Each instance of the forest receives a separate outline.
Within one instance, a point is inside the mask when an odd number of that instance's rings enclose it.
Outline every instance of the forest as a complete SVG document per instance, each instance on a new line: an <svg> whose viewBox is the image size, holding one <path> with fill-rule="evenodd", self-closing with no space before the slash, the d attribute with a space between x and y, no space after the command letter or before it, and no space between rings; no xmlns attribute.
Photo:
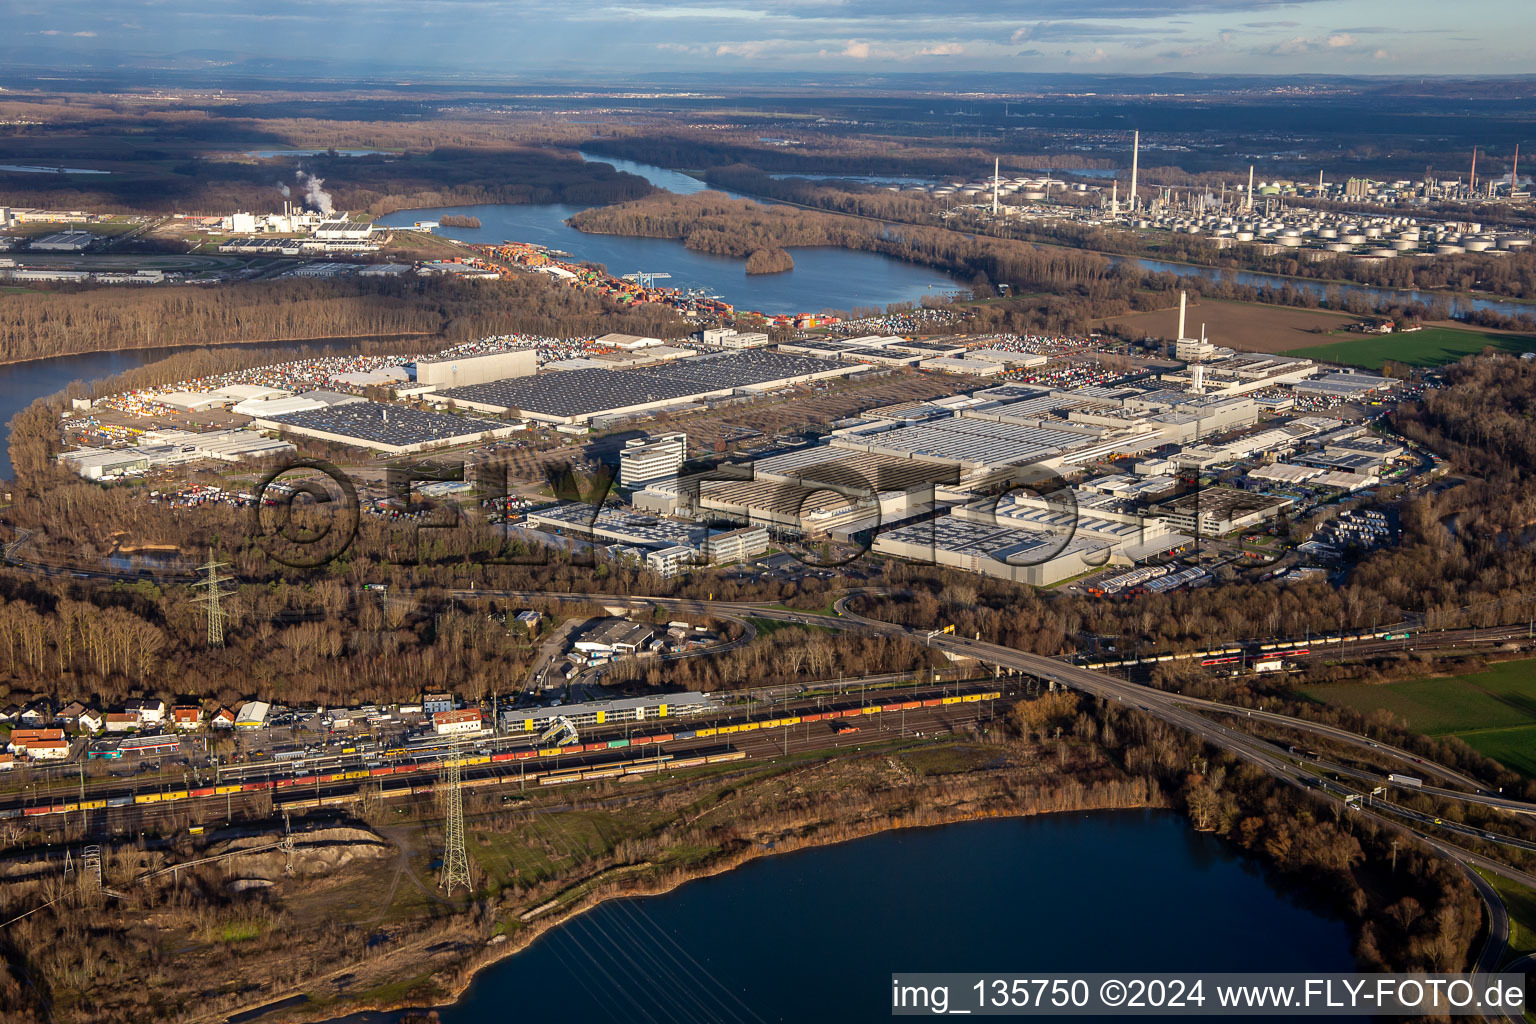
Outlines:
<svg viewBox="0 0 1536 1024"><path fill-rule="evenodd" d="M446 277L295 279L231 283L212 288L192 285L131 289L68 289L7 295L0 305L0 362L104 350L335 338L414 337L418 346L462 342L504 332L553 336L593 336L614 330L677 338L687 327L666 307L650 304L621 308L588 291L561 286L539 275L525 274L489 281L467 281Z"/></svg>
<svg viewBox="0 0 1536 1024"><path fill-rule="evenodd" d="M306 106L299 95L265 94L257 104L205 95L185 98L0 93L0 122L39 120L45 124L4 129L6 159L23 164L84 166L111 171L105 175L70 176L0 171L0 191L10 205L147 214L226 214L234 210L277 209L298 168L322 178L338 209L379 216L401 209L482 203L607 203L641 197L655 190L642 178L582 160L575 148L591 131L554 120L547 123L492 114L421 119L419 102L375 106L371 118L347 118L358 108L326 107L320 117L295 114ZM290 148L319 150L313 155L259 159L251 151ZM380 153L357 156L337 154L335 148L378 148Z"/></svg>

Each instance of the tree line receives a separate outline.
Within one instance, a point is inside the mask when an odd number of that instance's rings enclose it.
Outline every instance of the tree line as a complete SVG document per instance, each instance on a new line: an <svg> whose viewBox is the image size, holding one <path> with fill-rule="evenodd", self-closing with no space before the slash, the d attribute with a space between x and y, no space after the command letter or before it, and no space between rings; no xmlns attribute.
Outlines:
<svg viewBox="0 0 1536 1024"><path fill-rule="evenodd" d="M502 332L551 336L581 336L620 331L676 338L688 329L668 308L649 304L623 309L592 292L567 287L538 275L520 274L496 280L465 281L449 276L359 277L236 282L213 288L194 286L71 289L9 295L0 306L0 362L109 350L340 338L417 336L454 344Z"/></svg>

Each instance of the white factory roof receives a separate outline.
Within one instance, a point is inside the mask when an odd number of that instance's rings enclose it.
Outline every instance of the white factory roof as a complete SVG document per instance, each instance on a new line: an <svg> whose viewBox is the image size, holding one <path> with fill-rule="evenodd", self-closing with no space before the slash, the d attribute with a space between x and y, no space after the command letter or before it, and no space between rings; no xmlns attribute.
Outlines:
<svg viewBox="0 0 1536 1024"><path fill-rule="evenodd" d="M216 394L181 391L176 391L155 396L154 401L167 407L189 411L201 411L225 404L230 400Z"/></svg>
<svg viewBox="0 0 1536 1024"><path fill-rule="evenodd" d="M1010 365L1034 366L1046 363L1050 357L1037 353L1014 351L992 348L984 348L967 352L965 356L966 360L979 360Z"/></svg>
<svg viewBox="0 0 1536 1024"><path fill-rule="evenodd" d="M974 359L954 357L937 357L922 360L918 365L922 369L981 376L995 375L1001 372L1004 368L1002 363L994 360Z"/></svg>
<svg viewBox="0 0 1536 1024"><path fill-rule="evenodd" d="M344 384L361 387L400 383L410 380L410 373L404 365L394 365L372 370L351 372L337 375L335 379Z"/></svg>
<svg viewBox="0 0 1536 1024"><path fill-rule="evenodd" d="M286 397L294 393L283 389L258 385L240 384L231 384L216 389L212 394L237 402L252 399L269 399Z"/></svg>
<svg viewBox="0 0 1536 1024"><path fill-rule="evenodd" d="M1284 463L1276 463L1269 466L1260 467L1250 471L1247 475L1252 479L1272 481L1282 483L1299 483L1313 480L1323 475L1323 471L1313 467L1307 467Z"/></svg>
<svg viewBox="0 0 1536 1024"><path fill-rule="evenodd" d="M307 411L364 401L360 397L325 391L313 391L287 397L268 400L248 400L235 405L232 411L238 414L263 419L275 416Z"/></svg>

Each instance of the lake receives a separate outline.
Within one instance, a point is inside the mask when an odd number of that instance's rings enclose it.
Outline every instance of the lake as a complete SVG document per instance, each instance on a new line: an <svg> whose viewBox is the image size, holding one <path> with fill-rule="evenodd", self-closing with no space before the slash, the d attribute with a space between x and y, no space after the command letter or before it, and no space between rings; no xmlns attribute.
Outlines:
<svg viewBox="0 0 1536 1024"><path fill-rule="evenodd" d="M1182 816L1165 811L1128 811L1002 819L891 832L848 843L757 860L726 874L692 882L662 896L609 902L543 936L529 948L481 972L459 1002L440 1010L442 1024L501 1024L513 1006L519 1019L584 1021L655 1020L871 1021L889 1018L889 979L892 972L1281 971L1353 972L1351 944L1345 925L1274 886L1263 871L1220 839L1194 832ZM359 1015L349 1020L388 1019L388 1015Z"/></svg>
<svg viewBox="0 0 1536 1024"><path fill-rule="evenodd" d="M827 247L791 249L796 268L780 275L745 275L745 260L692 251L676 240L582 233L564 223L567 218L588 207L562 204L529 205L484 204L396 212L378 220L379 225L399 227L456 213L479 218L482 228L437 228L438 234L461 241L485 244L508 240L535 243L571 253L579 260L604 264L613 275L650 271L673 275L659 284L718 295L744 312L793 313L916 302L926 295L951 293L961 287L953 278L937 271L876 254ZM629 161L583 154L584 158L642 176L656 186L684 195L706 190L704 182L679 172Z"/></svg>

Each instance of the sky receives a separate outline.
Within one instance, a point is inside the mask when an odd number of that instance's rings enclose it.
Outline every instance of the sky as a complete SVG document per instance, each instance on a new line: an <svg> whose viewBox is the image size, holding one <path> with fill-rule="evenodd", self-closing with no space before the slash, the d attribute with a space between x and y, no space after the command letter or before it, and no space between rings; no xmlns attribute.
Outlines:
<svg viewBox="0 0 1536 1024"><path fill-rule="evenodd" d="M458 68L520 75L680 71L967 72L1458 74L1533 73L1529 41L1536 36L1536 3L1531 0L771 0L173 0L0 0L0 20L13 47L82 51L100 56L160 57L201 51L255 58L328 58L392 68Z"/></svg>

